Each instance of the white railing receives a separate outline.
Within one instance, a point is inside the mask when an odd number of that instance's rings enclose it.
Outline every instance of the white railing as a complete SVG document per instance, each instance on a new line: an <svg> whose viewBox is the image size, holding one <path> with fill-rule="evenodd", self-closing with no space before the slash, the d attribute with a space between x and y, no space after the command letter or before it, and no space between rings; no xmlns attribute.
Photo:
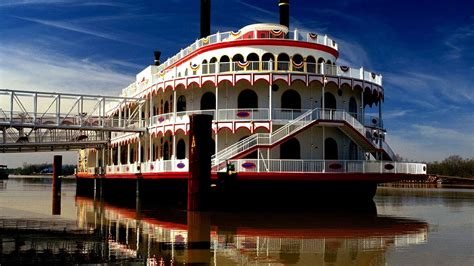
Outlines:
<svg viewBox="0 0 474 266"><path fill-rule="evenodd" d="M189 54L202 47L212 44L224 42L235 41L243 38L230 31L228 32L219 32L215 34L209 36L195 41L194 43L183 49L181 51L158 66L158 71L161 71L168 67ZM260 36L246 36L246 39L283 39L289 41L302 41L316 43L331 47L336 50L338 49L337 43L333 40L327 37L327 35L319 35L315 38L310 38L310 33L295 30L287 32L287 38L266 36L268 37L263 38Z"/></svg>
<svg viewBox="0 0 474 266"><path fill-rule="evenodd" d="M189 111L177 112L175 117L173 113L169 113L157 115L153 116L150 120L151 122L150 126L164 125L178 123L189 123L189 116L193 114L208 114L213 116L213 120L216 121L241 120L269 120L269 109L265 108L261 108L259 109L228 109L208 110L195 110Z"/></svg>
<svg viewBox="0 0 474 266"><path fill-rule="evenodd" d="M212 165L213 167L221 163L226 160L255 147L261 145L271 145L276 143L293 134L318 119L336 121L345 121L352 127L365 137L366 137L366 127L350 114L344 110L322 109L317 108L312 110L308 110L298 117L271 133L262 133L254 134L242 140L241 140L218 152L212 156ZM395 161L395 156L393 152L387 144L383 142L387 148L387 154Z"/></svg>
<svg viewBox="0 0 474 266"><path fill-rule="evenodd" d="M107 166L106 169L107 174L128 174L141 173L174 172L187 172L189 168L188 167L188 159L176 159L174 160L162 160L150 161L139 163L137 162L128 164L110 165Z"/></svg>
<svg viewBox="0 0 474 266"><path fill-rule="evenodd" d="M237 172L281 172L304 173L374 173L415 174L426 174L426 164L416 163L397 162L387 161L360 161L338 160L291 160L269 159L240 159L236 160L230 160L226 163L233 164ZM215 171L221 171L226 169L226 165L221 163Z"/></svg>
<svg viewBox="0 0 474 266"><path fill-rule="evenodd" d="M306 112L297 118L291 121L277 130L271 133L262 133L254 134L242 140L237 142L230 146L220 151L213 155L211 159L212 163L212 166L216 166L226 159L231 158L236 155L259 145L270 145L278 141L279 141L293 133L307 125L316 118L312 118L313 112L320 109L314 109Z"/></svg>

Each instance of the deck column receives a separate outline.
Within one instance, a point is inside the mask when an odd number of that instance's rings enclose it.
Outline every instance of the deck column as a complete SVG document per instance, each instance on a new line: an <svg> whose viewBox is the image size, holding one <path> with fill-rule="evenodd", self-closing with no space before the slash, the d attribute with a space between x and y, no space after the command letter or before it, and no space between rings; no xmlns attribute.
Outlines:
<svg viewBox="0 0 474 266"><path fill-rule="evenodd" d="M55 215L60 215L61 213L61 184L62 166L62 156L60 155L54 155L53 160L53 173L52 188L53 192L52 207L52 214Z"/></svg>

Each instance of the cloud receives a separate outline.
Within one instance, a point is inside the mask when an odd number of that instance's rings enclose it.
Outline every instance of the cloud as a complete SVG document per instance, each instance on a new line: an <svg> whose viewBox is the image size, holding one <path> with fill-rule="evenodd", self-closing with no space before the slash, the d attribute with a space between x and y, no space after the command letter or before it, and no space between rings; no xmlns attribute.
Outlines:
<svg viewBox="0 0 474 266"><path fill-rule="evenodd" d="M464 25L452 31L452 33L448 35L443 44L449 48L446 54L446 58L451 60L455 60L460 59L464 57L469 54L467 52L473 50L472 45L474 45L474 16L471 16L470 21L467 25Z"/></svg>
<svg viewBox="0 0 474 266"><path fill-rule="evenodd" d="M64 21L58 21L46 20L31 18L22 17L16 16L12 16L14 17L23 20L36 23L43 25L61 29L85 34L105 39L134 45L139 46L144 46L143 44L136 42L130 41L130 38L122 38L112 34L89 29L85 27L81 26L77 22L73 23L69 23Z"/></svg>
<svg viewBox="0 0 474 266"><path fill-rule="evenodd" d="M86 60L81 60L52 52L46 52L34 47L22 46L18 46L12 47L0 47L0 88L10 89L48 91L74 92L95 93L118 95L121 89L125 87L133 81L134 76L122 74L99 61L95 62L90 62Z"/></svg>

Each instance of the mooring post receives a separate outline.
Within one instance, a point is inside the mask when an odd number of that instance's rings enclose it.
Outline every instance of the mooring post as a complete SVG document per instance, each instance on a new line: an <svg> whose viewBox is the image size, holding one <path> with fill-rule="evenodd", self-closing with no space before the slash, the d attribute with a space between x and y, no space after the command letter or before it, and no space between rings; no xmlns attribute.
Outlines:
<svg viewBox="0 0 474 266"><path fill-rule="evenodd" d="M53 172L52 189L53 195L52 210L52 214L55 215L60 215L61 213L61 186L62 164L62 156L60 155L54 155L53 162Z"/></svg>
<svg viewBox="0 0 474 266"><path fill-rule="evenodd" d="M188 188L188 201L187 207L188 211L201 211L208 208L210 188L211 162L211 155L210 151L212 136L212 115L196 114L190 116L189 144L189 165Z"/></svg>
<svg viewBox="0 0 474 266"><path fill-rule="evenodd" d="M209 213L205 212L187 211L187 219L188 237L186 253L187 257L187 263L194 265L209 265L211 262L211 254L210 250L211 246L211 238L210 221L210 217Z"/></svg>

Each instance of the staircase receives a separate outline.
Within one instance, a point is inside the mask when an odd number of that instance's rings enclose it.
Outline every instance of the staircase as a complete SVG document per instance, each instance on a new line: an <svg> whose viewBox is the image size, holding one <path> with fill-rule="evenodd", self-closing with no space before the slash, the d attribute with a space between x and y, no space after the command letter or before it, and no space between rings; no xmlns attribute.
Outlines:
<svg viewBox="0 0 474 266"><path fill-rule="evenodd" d="M271 146L283 141L289 137L301 131L318 119L321 111L318 107L317 109L309 110L282 127L271 133L257 133L237 142L230 146L218 152L211 157L212 167L216 166L226 160L232 159L238 156L242 156L249 153L258 146Z"/></svg>
<svg viewBox="0 0 474 266"><path fill-rule="evenodd" d="M371 136L366 135L367 131L366 127L350 114L342 110L322 110L317 108L312 110L309 110L282 127L271 133L257 133L237 142L230 146L218 152L211 157L212 167L219 165L226 160L235 159L236 157L243 156L252 152L257 146L273 146L282 142L320 120L339 121L345 121L349 126L344 125L340 127L343 132L360 145L363 150L370 152L376 152L380 150L371 140ZM384 159L395 160L395 155L386 142L382 143Z"/></svg>

